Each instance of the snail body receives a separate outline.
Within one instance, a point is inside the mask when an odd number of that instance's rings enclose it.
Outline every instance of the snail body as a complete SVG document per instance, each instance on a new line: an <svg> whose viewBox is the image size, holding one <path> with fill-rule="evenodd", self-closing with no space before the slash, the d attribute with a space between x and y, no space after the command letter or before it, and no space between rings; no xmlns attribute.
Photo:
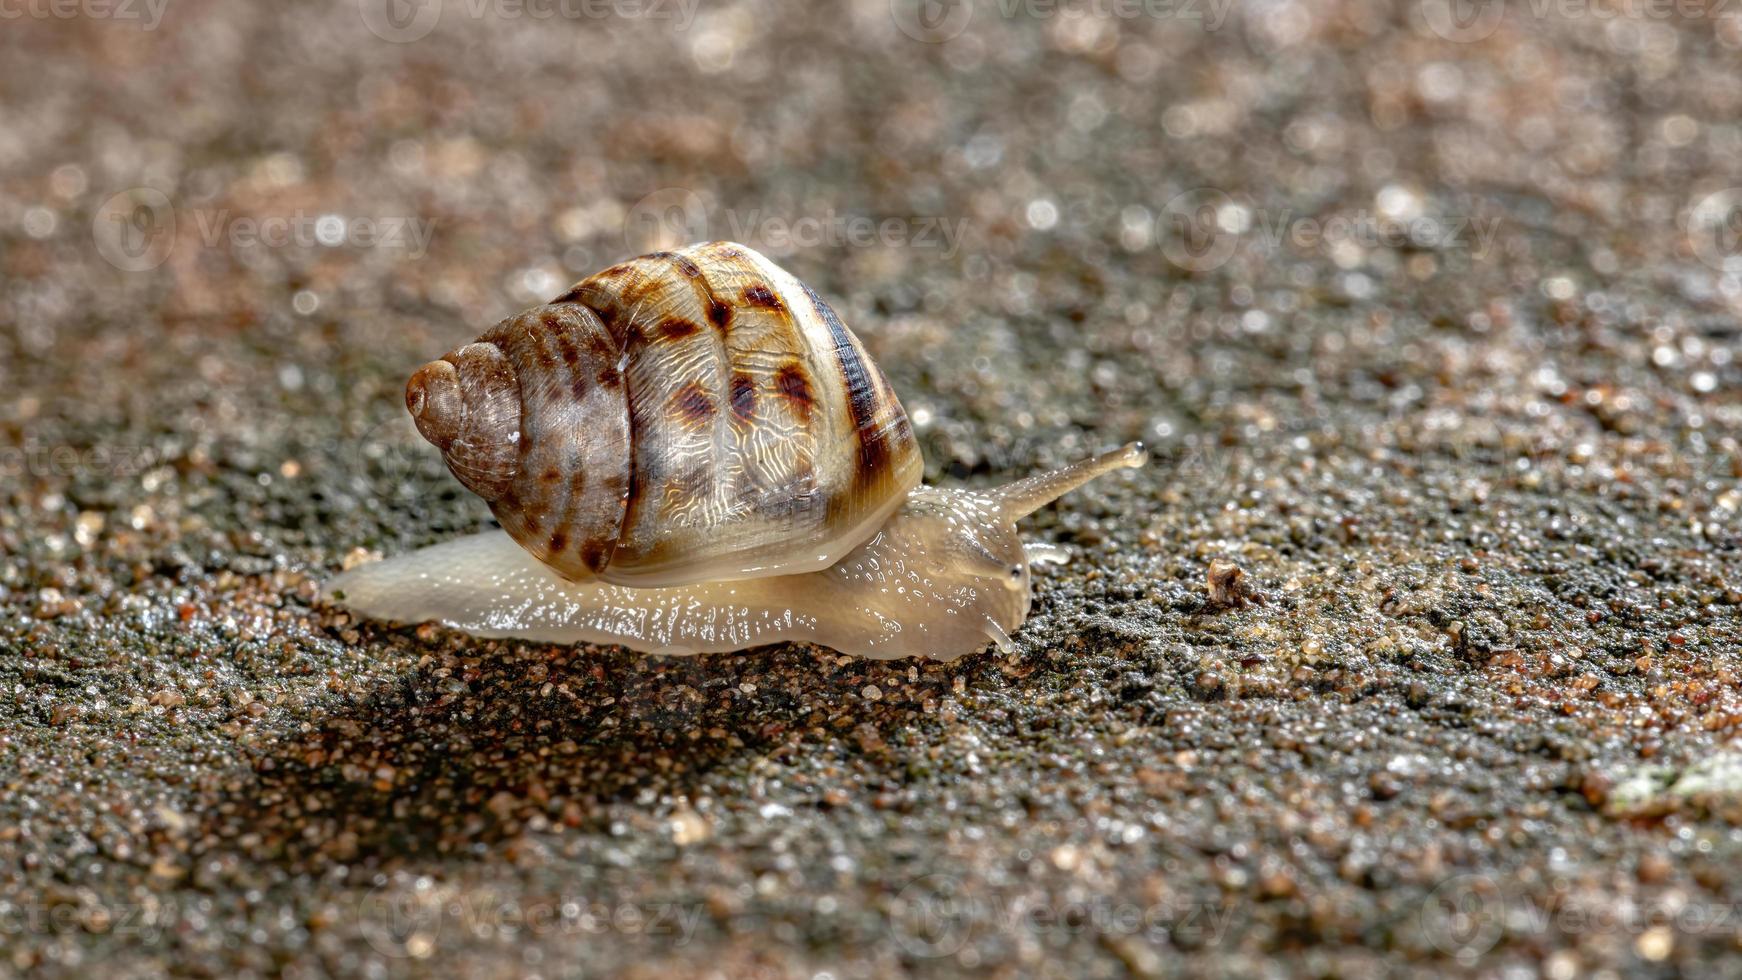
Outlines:
<svg viewBox="0 0 1742 980"><path fill-rule="evenodd" d="M827 569L771 577L648 588L566 581L499 530L475 534L341 573L325 587L329 598L370 618L402 622L436 621L478 636L520 638L543 642L619 644L649 653L684 654L727 651L786 641L814 642L857 656L884 659L918 655L948 661L994 644L1005 651L1030 610L1032 562L1059 560L1061 552L1047 545L1023 545L1014 526L1018 519L1081 484L1113 469L1142 465L1142 447L1132 444L1092 459L986 492L922 486L868 539Z"/></svg>
<svg viewBox="0 0 1742 980"><path fill-rule="evenodd" d="M589 278L552 303L520 313L415 373L407 387L407 408L457 478L489 503L502 527L347 571L325 585L328 599L370 618L407 622L436 621L477 635L554 642L616 643L649 653L682 654L725 651L790 640L813 642L860 656L955 658L992 642L1005 649L1030 608L1031 562L1057 558L1056 548L1023 545L1014 525L1019 518L1102 473L1144 462L1137 444L990 491L921 487L922 460L905 413L881 372L823 299L767 259L739 244L711 243L634 259Z"/></svg>

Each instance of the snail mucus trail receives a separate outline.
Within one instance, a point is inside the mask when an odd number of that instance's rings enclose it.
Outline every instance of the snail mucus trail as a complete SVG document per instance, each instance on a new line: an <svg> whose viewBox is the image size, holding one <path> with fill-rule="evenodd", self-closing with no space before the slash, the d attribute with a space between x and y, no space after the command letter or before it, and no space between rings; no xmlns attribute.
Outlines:
<svg viewBox="0 0 1742 980"><path fill-rule="evenodd" d="M808 641L864 657L954 659L994 643L1007 651L1030 606L1032 563L1063 558L1055 546L1022 544L1016 521L1098 475L1145 462L1138 443L989 491L920 486L923 462L906 415L882 373L826 301L765 257L740 244L716 242L642 256L587 278L556 300L504 320L480 338L419 369L407 385L407 405L422 435L438 448L453 475L487 502L502 527L346 571L324 586L328 599L370 619L440 623L480 636L620 645L661 655L727 651L786 641Z"/></svg>

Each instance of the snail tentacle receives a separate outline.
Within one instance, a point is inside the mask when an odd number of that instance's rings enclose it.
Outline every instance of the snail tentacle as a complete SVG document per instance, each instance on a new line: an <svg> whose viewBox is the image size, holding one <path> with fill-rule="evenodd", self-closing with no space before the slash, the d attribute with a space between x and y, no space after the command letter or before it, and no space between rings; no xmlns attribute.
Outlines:
<svg viewBox="0 0 1742 980"><path fill-rule="evenodd" d="M1067 548L1054 544L1043 542L1024 543L1024 552L1030 565L1044 565L1048 564L1059 565L1067 564L1070 560L1071 555Z"/></svg>
<svg viewBox="0 0 1742 980"><path fill-rule="evenodd" d="M1067 493L1100 476L1119 468L1142 467L1148 458L1141 442L1131 442L1115 450L1051 471L1024 478L994 491L992 495L1007 519L1014 521L1026 516Z"/></svg>

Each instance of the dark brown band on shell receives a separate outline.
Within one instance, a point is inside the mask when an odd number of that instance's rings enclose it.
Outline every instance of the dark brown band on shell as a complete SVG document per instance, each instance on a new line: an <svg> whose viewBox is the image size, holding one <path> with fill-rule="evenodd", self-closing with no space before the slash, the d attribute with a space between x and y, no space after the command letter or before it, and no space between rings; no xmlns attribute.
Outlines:
<svg viewBox="0 0 1742 980"><path fill-rule="evenodd" d="M882 398L887 385L880 386L866 358L859 351L854 339L832 308L807 285L801 283L805 296L827 329L832 342L834 360L842 378L858 453L858 473L862 479L870 479L883 472L890 454L889 444L892 412ZM897 407L894 414L903 428L907 423L906 415Z"/></svg>

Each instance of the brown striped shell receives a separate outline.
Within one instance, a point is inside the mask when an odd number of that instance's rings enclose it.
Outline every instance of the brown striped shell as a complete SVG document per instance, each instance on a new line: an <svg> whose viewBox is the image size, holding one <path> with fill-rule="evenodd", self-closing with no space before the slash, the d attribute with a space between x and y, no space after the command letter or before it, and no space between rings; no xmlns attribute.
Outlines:
<svg viewBox="0 0 1742 980"><path fill-rule="evenodd" d="M486 500L506 531L533 555L567 579L650 587L790 574L826 568L875 533L922 477L923 462L908 420L888 382L835 312L814 291L747 246L716 242L642 256L586 278L553 302L508 318L478 339L419 369L407 385L407 404L422 435L439 448L455 477Z"/></svg>

